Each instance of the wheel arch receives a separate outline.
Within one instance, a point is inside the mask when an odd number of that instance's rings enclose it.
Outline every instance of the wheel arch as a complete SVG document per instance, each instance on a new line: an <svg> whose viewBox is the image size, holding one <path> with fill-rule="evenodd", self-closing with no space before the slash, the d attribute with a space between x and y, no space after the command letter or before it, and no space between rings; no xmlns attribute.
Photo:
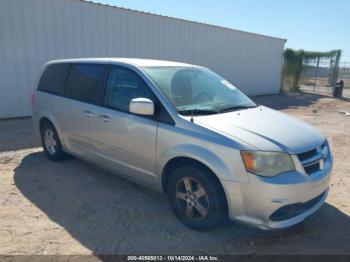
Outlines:
<svg viewBox="0 0 350 262"><path fill-rule="evenodd" d="M41 117L39 121L39 130L41 131L45 122L47 122L51 124L56 128L55 126L50 119L44 116L45 117Z"/></svg>
<svg viewBox="0 0 350 262"><path fill-rule="evenodd" d="M44 123L47 122L51 124L55 129L62 144L64 146L63 144L64 142L62 138L62 135L60 127L54 117L50 117L46 115L44 115L40 117L38 123L39 132L41 135L41 131Z"/></svg>
<svg viewBox="0 0 350 262"><path fill-rule="evenodd" d="M203 169L207 171L210 176L217 181L217 182L221 187L223 191L225 191L224 190L220 181L218 177L212 169L205 164L200 161L193 158L181 156L177 157L175 157L169 160L164 167L162 174L161 182L162 184L162 189L165 194L167 194L167 185L172 172L179 166L196 166Z"/></svg>

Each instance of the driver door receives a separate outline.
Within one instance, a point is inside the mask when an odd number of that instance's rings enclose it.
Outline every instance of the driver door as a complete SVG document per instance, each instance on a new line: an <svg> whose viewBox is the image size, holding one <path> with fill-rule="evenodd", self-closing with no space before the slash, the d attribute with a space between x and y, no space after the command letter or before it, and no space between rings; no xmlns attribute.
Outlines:
<svg viewBox="0 0 350 262"><path fill-rule="evenodd" d="M132 99L137 98L148 98L154 101L154 95L143 80L133 71L127 68L117 66L113 66L110 71L107 81L105 95L104 107L98 107L95 118L91 124L90 134L93 139L99 157L103 164L115 171L123 174L135 180L149 184L155 183L155 176L154 172L155 164L156 136L158 123L153 116L140 116L129 113L129 104Z"/></svg>

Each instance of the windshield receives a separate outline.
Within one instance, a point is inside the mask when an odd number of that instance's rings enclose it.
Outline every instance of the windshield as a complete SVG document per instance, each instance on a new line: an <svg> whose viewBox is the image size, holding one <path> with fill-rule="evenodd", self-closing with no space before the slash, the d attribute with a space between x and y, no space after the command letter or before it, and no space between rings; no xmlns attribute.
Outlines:
<svg viewBox="0 0 350 262"><path fill-rule="evenodd" d="M180 114L187 115L211 114L253 107L257 105L233 85L223 78L206 68L190 67L173 67L143 67L144 70L176 108Z"/></svg>

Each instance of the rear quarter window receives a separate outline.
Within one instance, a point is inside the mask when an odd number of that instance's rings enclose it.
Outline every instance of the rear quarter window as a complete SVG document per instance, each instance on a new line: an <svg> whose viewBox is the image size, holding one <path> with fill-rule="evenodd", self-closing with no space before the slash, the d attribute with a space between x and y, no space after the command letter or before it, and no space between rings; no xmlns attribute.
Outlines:
<svg viewBox="0 0 350 262"><path fill-rule="evenodd" d="M59 95L63 95L65 85L65 81L69 66L68 64L54 64L48 66L43 73L39 82L37 90L47 92L49 93Z"/></svg>

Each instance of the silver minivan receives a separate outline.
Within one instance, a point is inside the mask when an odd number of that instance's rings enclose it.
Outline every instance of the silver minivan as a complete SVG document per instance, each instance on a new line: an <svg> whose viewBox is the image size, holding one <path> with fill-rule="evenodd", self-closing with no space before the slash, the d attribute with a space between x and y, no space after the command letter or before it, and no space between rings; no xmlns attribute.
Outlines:
<svg viewBox="0 0 350 262"><path fill-rule="evenodd" d="M257 105L227 80L206 68L177 62L138 59L115 58L75 59L51 61L45 65L33 97L33 122L36 133L40 135L45 153L49 159L56 161L64 159L69 154L86 160L143 185L167 194L176 217L187 226L199 230L209 229L222 223L227 219L238 221L264 229L275 229L288 227L300 222L320 208L327 197L332 166L332 157L326 138L311 126L291 117L263 106Z"/></svg>

